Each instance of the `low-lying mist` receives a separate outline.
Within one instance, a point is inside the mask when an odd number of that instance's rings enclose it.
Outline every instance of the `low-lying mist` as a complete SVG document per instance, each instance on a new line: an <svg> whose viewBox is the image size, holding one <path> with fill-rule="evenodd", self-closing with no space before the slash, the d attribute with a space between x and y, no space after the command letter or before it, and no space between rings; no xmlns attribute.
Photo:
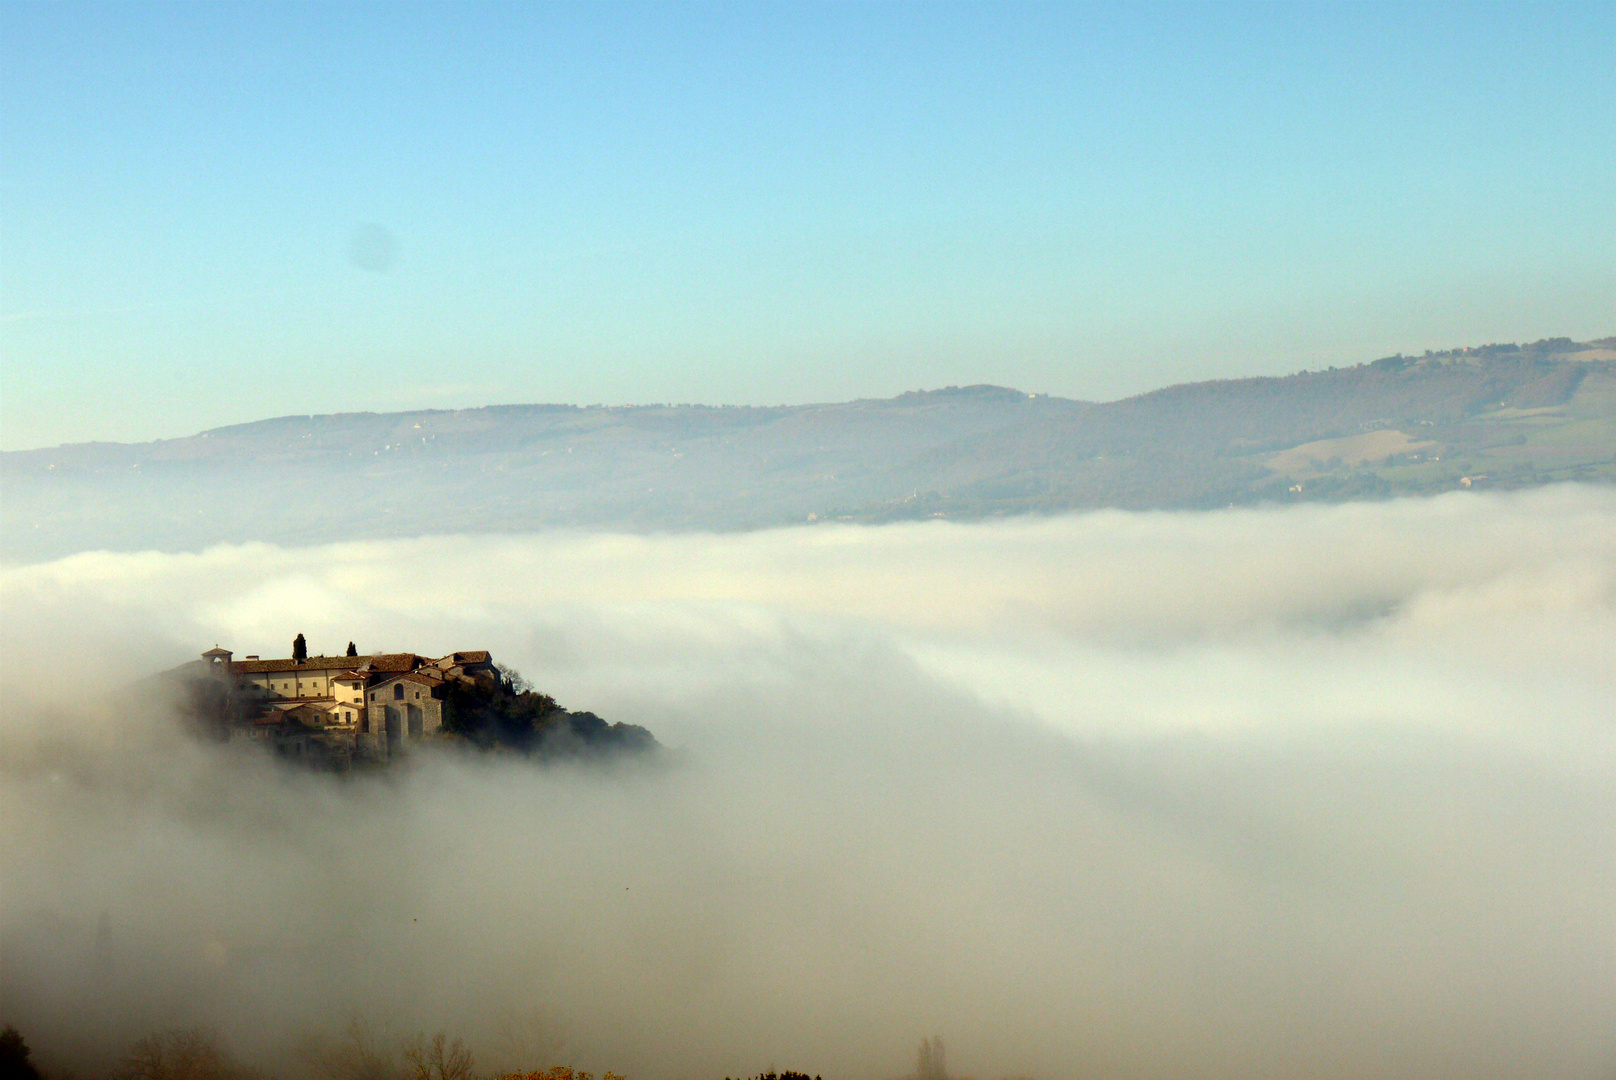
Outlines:
<svg viewBox="0 0 1616 1080"><path fill-rule="evenodd" d="M1517 495L1215 513L1102 514L972 525L823 526L739 535L446 537L293 549L246 544L189 555L92 553L3 570L6 715L0 725L0 1021L19 1027L46 1068L96 1076L138 1035L207 1024L241 1056L280 1076L299 1073L298 1041L361 1016L380 1031L444 1030L467 1041L483 1071L567 1063L647 1079L751 1074L775 1066L853 1080L889 1080L910 1071L920 1039L941 1032L951 1072L980 1077L1611 1077L1616 1047L1616 493L1564 486ZM143 677L220 646L282 656L300 631L313 652L487 649L568 707L648 727L670 751L651 763L543 765L512 757L422 752L404 768L343 778L291 771L253 753L187 742Z"/></svg>

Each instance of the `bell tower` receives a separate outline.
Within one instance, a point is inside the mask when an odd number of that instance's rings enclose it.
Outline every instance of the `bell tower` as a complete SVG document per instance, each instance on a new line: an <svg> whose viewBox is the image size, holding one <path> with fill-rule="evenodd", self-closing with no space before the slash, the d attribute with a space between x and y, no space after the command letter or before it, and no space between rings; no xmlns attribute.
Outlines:
<svg viewBox="0 0 1616 1080"><path fill-rule="evenodd" d="M217 646L201 654L203 659L209 666L211 672L222 675L230 673L230 666L233 654L231 650L225 650Z"/></svg>

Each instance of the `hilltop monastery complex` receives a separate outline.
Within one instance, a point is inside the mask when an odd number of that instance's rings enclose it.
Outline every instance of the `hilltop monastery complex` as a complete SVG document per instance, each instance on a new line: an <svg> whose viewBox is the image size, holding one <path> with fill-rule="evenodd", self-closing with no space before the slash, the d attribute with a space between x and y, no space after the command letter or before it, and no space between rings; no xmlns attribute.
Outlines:
<svg viewBox="0 0 1616 1080"><path fill-rule="evenodd" d="M235 661L232 651L216 647L202 654L202 663L215 685L223 683L231 738L269 740L280 752L293 756L322 755L389 757L442 729L456 683L497 687L501 678L487 651L456 652L434 659L410 653L302 657L266 660L254 655ZM293 651L301 651L301 634Z"/></svg>

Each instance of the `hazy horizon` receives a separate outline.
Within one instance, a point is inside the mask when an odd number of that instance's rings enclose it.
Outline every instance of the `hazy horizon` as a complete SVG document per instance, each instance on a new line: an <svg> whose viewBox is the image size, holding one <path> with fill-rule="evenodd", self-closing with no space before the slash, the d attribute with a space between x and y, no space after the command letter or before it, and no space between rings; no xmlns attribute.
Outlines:
<svg viewBox="0 0 1616 1080"><path fill-rule="evenodd" d="M1242 5L476 4L169 6L66 2L0 6L0 193L7 217L0 271L0 349L10 374L0 408L0 449L143 439L280 415L539 401L773 404L889 396L915 387L991 383L1086 400L1111 400L1170 384L1241 374L1280 374L1464 344L1609 334L1616 215L1616 80L1602 48L1616 30L1610 5Z"/></svg>
<svg viewBox="0 0 1616 1080"><path fill-rule="evenodd" d="M490 401L451 407L392 410L382 409L360 409L336 412L265 414L209 428L164 431L140 442L156 442L184 438L279 420L357 415L406 415L413 413L469 412L555 406L584 409L653 408L772 408L840 404L860 401L889 400L868 395L858 395L838 402L830 400L726 403L715 401L668 402L645 400L594 402L549 400L517 401ZM1235 370L1229 372L1209 374L1195 382L1226 382L1265 377L1282 377L1290 371L1260 373ZM1146 386L1132 393L1115 398L1066 398L1086 404L1110 404L1186 383ZM964 385L966 389L988 388L1013 390L1035 396L1064 397L1044 391L1032 391L1022 387L979 382ZM904 387L892 396L961 389L960 383L943 385ZM1343 358L1342 368L1369 364L1385 355L1403 355L1400 351L1353 359ZM1470 342L1427 351L1441 352L1480 348L1495 342ZM1 452L50 449L82 444L65 443L54 446L5 446ZM1616 343L1616 334L1590 336L1587 342ZM119 440L86 440L87 444ZM1575 340L1556 334L1548 338Z"/></svg>

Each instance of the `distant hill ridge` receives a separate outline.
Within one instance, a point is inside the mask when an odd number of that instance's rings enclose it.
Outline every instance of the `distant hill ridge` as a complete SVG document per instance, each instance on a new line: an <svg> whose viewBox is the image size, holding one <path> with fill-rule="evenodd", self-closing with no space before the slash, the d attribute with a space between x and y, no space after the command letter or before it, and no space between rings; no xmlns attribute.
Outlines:
<svg viewBox="0 0 1616 1080"><path fill-rule="evenodd" d="M1102 404L984 385L909 392L893 398L794 406L639 406L509 405L473 409L280 417L141 444L89 443L0 455L6 497L0 519L8 558L38 558L91 547L192 549L221 541L315 542L360 537L575 527L623 530L738 529L827 520L963 519L1100 507L1188 508L1275 501L1364 498L1482 486L1525 486L1561 480L1616 482L1616 337L1578 343L1566 338L1450 350L1291 375L1184 384ZM338 485L342 498L310 498L310 483Z"/></svg>

